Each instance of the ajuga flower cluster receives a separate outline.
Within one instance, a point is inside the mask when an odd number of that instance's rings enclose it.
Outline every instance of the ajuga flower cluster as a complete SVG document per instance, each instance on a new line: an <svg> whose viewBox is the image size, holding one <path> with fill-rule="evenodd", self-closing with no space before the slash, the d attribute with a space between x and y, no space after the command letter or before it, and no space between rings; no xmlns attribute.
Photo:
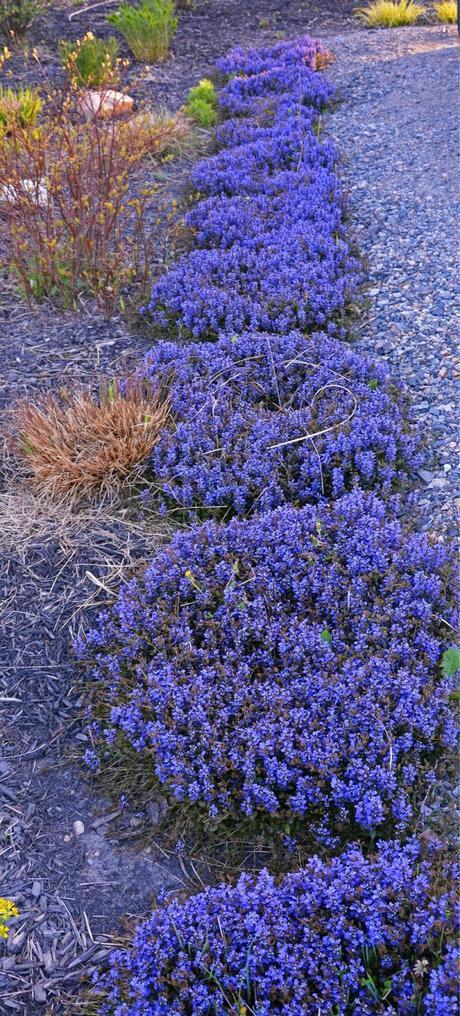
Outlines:
<svg viewBox="0 0 460 1016"><path fill-rule="evenodd" d="M198 802L213 815L223 811L308 816L310 830L329 842L336 825L357 825L369 830L406 824L410 814L410 794L421 758L429 758L436 744L451 743L454 736L447 699L451 686L439 678L435 666L441 652L438 616L449 616L443 588L444 551L418 535L405 540L398 523L388 519L384 505L373 496L357 492L322 510L288 508L224 526L212 523L178 536L154 561L141 580L126 585L115 608L88 637L112 699L110 739L118 728L138 751L146 751L157 776L177 799ZM132 674L137 678L128 692Z"/></svg>
<svg viewBox="0 0 460 1016"><path fill-rule="evenodd" d="M421 459L416 440L408 427L384 366L361 355L352 348L319 332L308 337L296 331L285 336L256 333L221 339L210 349L209 343L159 343L148 355L144 369L148 378L169 377L173 426L164 430L151 458L151 469L161 508L172 510L188 519L221 518L269 510L285 503L303 504L326 497L339 497L357 482L364 488L390 489L402 469L415 466Z"/></svg>
<svg viewBox="0 0 460 1016"><path fill-rule="evenodd" d="M195 232L197 249L183 256L153 288L149 308L155 321L196 337L214 337L224 332L260 329L282 333L296 326L336 328L357 281L357 264L343 231L340 189L335 171L336 151L331 142L322 142L315 132L318 114L332 94L332 87L313 69L321 49L310 41L281 45L261 58L245 59L244 66L262 68L242 75L235 55L233 69L234 76L220 93L220 107L231 117L217 134L223 150L198 164L191 180L202 198L187 219ZM228 73L233 60L225 60L220 67Z"/></svg>
<svg viewBox="0 0 460 1016"><path fill-rule="evenodd" d="M390 836L407 837L420 787L430 788L436 757L454 744L455 732L449 700L452 680L438 666L452 618L446 549L426 536L409 534L397 520L393 485L420 462L417 445L384 367L344 345L341 319L358 277L344 227L334 147L318 137L318 115L331 96L331 86L317 71L328 59L321 47L308 38L259 50L235 50L218 65L228 80L220 93L219 153L196 166L194 182L202 197L188 216L197 244L154 288L150 308L154 319L188 337L216 340L187 343L161 342L148 356L142 372L170 387L171 418L151 456L151 470L161 508L192 524L158 553L142 577L131 580L78 647L104 685L109 714L103 736L114 754L120 742L135 750L168 796L214 820L302 830L329 861L312 856L305 869L278 882L267 873L209 890L159 910L137 930L132 951L114 954L110 973L98 983L103 1016L320 1016L366 1016L372 1014L455 1016L456 1008L451 877L433 849L423 857L418 843L383 842Z"/></svg>
<svg viewBox="0 0 460 1016"><path fill-rule="evenodd" d="M453 931L453 897L440 883L439 860L435 855L422 860L417 843L412 841L404 847L396 843L384 844L370 861L354 846L327 863L314 856L303 871L289 875L278 885L265 870L257 879L243 875L234 888L223 886L205 890L182 905L175 901L157 911L137 929L132 953L114 953L111 973L99 986L110 994L100 1012L120 1016L160 1016L196 1013L204 1015L255 1014L262 1016L315 1016L321 1013L337 1016L369 1016L380 1012L397 1016L454 1016L453 1000L455 991L454 950L450 948L444 961L440 960L442 938ZM119 1004L119 984L126 984L125 1004ZM422 1001L424 988L429 995Z"/></svg>

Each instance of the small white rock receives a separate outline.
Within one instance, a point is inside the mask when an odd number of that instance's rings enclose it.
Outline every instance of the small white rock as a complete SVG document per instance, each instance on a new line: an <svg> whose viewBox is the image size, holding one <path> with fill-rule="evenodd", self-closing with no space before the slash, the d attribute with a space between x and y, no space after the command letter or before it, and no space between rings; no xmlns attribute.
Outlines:
<svg viewBox="0 0 460 1016"><path fill-rule="evenodd" d="M73 828L75 836L77 837L85 833L85 828L84 823L80 820L76 820L73 824Z"/></svg>

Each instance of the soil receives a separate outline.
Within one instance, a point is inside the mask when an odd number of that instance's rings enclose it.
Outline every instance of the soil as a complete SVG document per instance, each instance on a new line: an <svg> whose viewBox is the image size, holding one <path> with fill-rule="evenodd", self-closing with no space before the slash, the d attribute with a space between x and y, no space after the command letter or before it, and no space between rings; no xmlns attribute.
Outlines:
<svg viewBox="0 0 460 1016"><path fill-rule="evenodd" d="M188 90L204 76L212 75L216 59L235 45L255 43L259 45L304 33L343 32L357 27L352 14L355 3L351 0L257 0L251 3L245 0L198 0L179 12L179 26L166 62L142 71L142 79L131 92L138 101L142 96L161 107L172 109L183 103ZM113 3L84 12L84 8L92 4L67 4L60 2L50 5L46 12L33 23L27 35L27 44L30 52L37 47L42 71L33 58L24 61L19 51L14 56L13 68L16 75L30 83L39 81L42 73L52 80L59 79L62 73L57 55L59 40L75 40L90 31L101 38L116 34L120 44L120 57L132 61L128 77L132 80L139 77L140 65L135 63L123 39L106 19L106 15L116 8Z"/></svg>

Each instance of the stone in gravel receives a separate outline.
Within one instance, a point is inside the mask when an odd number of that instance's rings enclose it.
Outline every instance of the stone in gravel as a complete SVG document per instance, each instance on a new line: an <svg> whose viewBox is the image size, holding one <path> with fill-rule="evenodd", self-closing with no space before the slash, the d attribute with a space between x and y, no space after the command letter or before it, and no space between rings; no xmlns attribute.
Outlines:
<svg viewBox="0 0 460 1016"><path fill-rule="evenodd" d="M85 830L85 828L84 823L80 820L76 820L73 824L73 828L75 836L78 837L84 834Z"/></svg>
<svg viewBox="0 0 460 1016"><path fill-rule="evenodd" d="M431 472L427 470L422 468L422 469L418 470L418 475L426 484L431 483L434 478L434 474Z"/></svg>

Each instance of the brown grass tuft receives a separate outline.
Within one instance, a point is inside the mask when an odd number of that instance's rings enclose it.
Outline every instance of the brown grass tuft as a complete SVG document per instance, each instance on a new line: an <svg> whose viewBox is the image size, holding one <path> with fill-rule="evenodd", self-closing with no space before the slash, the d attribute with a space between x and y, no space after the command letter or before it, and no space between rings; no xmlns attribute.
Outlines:
<svg viewBox="0 0 460 1016"><path fill-rule="evenodd" d="M314 60L314 68L316 71L320 71L328 67L332 62L333 64L335 58L333 51L328 50L321 52L316 52Z"/></svg>
<svg viewBox="0 0 460 1016"><path fill-rule="evenodd" d="M73 394L64 402L49 394L34 402L25 399L14 409L12 448L25 465L35 484L56 496L71 495L78 498L118 486L150 453L169 417L170 409L167 397L160 391L155 391L143 384L129 382L123 395L114 381L101 388L99 399L84 391Z"/></svg>

